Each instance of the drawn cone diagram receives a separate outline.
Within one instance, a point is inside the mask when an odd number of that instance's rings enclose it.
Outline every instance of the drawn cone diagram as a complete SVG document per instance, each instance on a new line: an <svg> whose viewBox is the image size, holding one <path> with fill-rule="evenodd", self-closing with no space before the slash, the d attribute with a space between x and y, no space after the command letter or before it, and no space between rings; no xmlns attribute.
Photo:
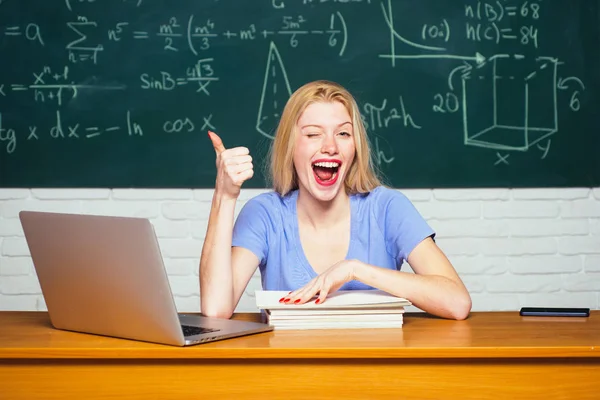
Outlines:
<svg viewBox="0 0 600 400"><path fill-rule="evenodd" d="M282 110L292 93L284 64L275 44L270 42L263 85L259 106L256 128L259 133L270 139L274 139L276 125L281 115Z"/></svg>
<svg viewBox="0 0 600 400"><path fill-rule="evenodd" d="M496 54L487 58L478 52L473 56L447 54L445 48L425 45L408 40L397 31L394 25L392 1L388 0L386 6L382 0L381 7L383 17L390 32L390 54L380 54L379 58L390 59L393 68L398 60L438 59L461 60L462 64L454 68L448 76L448 85L454 97L456 74L460 75L460 86L462 90L462 98L456 106L455 111L460 107L462 115L464 145L504 151L518 151L525 152L534 146L541 150L545 159L549 150L552 136L558 132L558 90L572 90L569 108L576 113L580 109L579 90L585 90L585 86L581 80L574 76L563 78L558 78L558 66L563 63L553 57L526 57L522 55ZM396 47L399 41L402 46L420 50L422 54L398 54ZM496 164L506 161L507 155L498 154L499 160Z"/></svg>

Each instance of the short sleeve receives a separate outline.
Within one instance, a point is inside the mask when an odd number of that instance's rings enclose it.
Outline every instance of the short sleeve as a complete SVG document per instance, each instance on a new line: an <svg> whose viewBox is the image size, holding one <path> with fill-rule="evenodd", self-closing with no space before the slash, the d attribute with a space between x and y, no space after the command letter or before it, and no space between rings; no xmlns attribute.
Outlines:
<svg viewBox="0 0 600 400"><path fill-rule="evenodd" d="M394 190L388 189L383 197L385 229L386 246L390 254L395 257L398 268L406 260L414 248L425 239L429 237L435 238L435 233L408 198L400 192Z"/></svg>
<svg viewBox="0 0 600 400"><path fill-rule="evenodd" d="M261 264L265 264L267 256L267 228L269 219L269 215L267 209L263 203L256 198L252 198L242 208L234 224L232 242L232 246L246 248L256 255Z"/></svg>

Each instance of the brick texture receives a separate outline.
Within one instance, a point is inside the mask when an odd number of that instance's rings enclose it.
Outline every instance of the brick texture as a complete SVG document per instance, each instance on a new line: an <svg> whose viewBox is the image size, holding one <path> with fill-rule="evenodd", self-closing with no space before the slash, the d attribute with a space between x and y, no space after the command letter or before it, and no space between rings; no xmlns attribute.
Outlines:
<svg viewBox="0 0 600 400"><path fill-rule="evenodd" d="M453 263L472 295L474 311L518 310L521 306L578 306L600 309L600 189L576 188L554 189L444 189L403 191L437 232L437 242ZM198 267L212 198L212 190L64 189L0 189L0 310L46 310L45 304L18 218L20 210L34 210L126 216L147 217L154 224L177 307L180 312L191 312L200 310ZM255 311L254 291L260 289L260 277L258 271L250 281L236 311ZM245 201L265 190L243 190L236 208L236 216ZM413 306L408 311L418 311Z"/></svg>

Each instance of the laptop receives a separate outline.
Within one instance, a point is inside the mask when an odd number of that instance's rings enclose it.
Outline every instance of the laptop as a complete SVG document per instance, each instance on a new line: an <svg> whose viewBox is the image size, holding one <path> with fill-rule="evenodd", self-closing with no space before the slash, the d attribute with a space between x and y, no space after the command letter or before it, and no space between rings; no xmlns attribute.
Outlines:
<svg viewBox="0 0 600 400"><path fill-rule="evenodd" d="M88 215L27 211L21 211L19 215L52 325L57 329L178 346L192 345L270 331L274 328L264 323L207 317L197 314L186 314L177 312L155 232L149 220L144 218Z"/></svg>

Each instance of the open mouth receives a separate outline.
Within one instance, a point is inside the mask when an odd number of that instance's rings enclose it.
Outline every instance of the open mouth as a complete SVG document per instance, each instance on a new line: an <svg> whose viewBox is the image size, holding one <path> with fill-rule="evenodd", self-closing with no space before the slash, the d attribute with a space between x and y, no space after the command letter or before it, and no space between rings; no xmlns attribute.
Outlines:
<svg viewBox="0 0 600 400"><path fill-rule="evenodd" d="M338 173L341 163L337 161L317 161L312 164L313 172L316 180L320 185L327 186L333 185L337 181Z"/></svg>

